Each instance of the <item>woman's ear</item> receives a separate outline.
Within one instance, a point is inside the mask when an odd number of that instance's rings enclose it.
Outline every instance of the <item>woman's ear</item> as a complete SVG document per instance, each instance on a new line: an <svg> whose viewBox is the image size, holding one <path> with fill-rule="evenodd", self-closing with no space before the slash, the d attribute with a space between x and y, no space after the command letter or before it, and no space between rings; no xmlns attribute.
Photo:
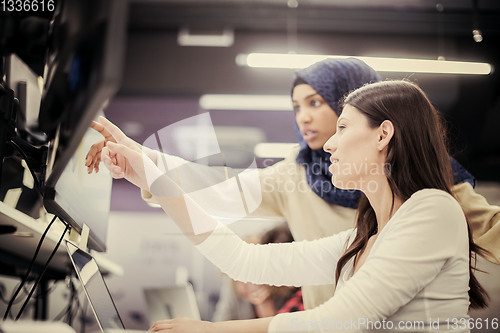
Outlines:
<svg viewBox="0 0 500 333"><path fill-rule="evenodd" d="M379 135L377 144L377 148L381 151L385 149L388 145L394 134L394 127L393 123L389 120L385 120L379 127Z"/></svg>

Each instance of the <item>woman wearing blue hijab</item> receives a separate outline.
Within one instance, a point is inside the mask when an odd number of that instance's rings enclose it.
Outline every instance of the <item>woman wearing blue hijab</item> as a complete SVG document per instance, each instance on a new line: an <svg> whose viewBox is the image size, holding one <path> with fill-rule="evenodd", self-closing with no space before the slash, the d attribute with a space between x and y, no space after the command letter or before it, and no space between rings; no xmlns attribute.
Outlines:
<svg viewBox="0 0 500 333"><path fill-rule="evenodd" d="M355 58L341 60L333 59L326 59L296 73L293 88L302 85L308 85L317 92L335 113L339 117L341 110L339 103L344 95L368 83L380 82L380 76L370 67L360 60ZM296 158L297 163L305 167L307 182L313 191L329 203L352 208L357 208L360 191L339 190L330 184L331 175L328 171L330 154L323 150L323 144L318 150L306 143L300 129L299 132L300 149ZM449 157L453 167L455 183L468 182L475 187L475 178L454 159ZM299 111L295 108L298 125L300 128ZM332 188L326 192L324 188ZM315 164L319 167L310 167Z"/></svg>

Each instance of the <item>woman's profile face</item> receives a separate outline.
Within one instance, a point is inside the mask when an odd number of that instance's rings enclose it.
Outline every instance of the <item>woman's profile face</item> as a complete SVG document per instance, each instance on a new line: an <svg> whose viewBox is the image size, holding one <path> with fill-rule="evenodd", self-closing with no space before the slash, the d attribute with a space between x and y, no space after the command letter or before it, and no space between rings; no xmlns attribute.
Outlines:
<svg viewBox="0 0 500 333"><path fill-rule="evenodd" d="M321 149L327 140L335 133L338 116L335 112L311 86L306 84L301 84L294 87L292 97L296 120L302 136L307 144L312 150Z"/></svg>
<svg viewBox="0 0 500 333"><path fill-rule="evenodd" d="M332 163L328 170L332 173L332 183L337 187L343 189L351 189L366 190L366 187L370 185L371 180L380 175L384 176L383 166L385 158L378 148L379 136L379 127L373 128L369 126L369 122L365 115L352 106L346 104L341 115L338 120L336 134L325 143L324 150L331 154L330 159Z"/></svg>

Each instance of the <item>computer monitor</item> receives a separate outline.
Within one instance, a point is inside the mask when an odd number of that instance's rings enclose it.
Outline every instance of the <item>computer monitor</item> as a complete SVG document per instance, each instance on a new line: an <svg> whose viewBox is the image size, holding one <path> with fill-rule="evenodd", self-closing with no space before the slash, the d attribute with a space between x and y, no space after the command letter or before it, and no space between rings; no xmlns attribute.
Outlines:
<svg viewBox="0 0 500 333"><path fill-rule="evenodd" d="M59 2L53 19L52 44L49 48L45 76L45 83L38 120L40 130L50 138L44 188L44 205L49 212L61 217L79 232L86 224L90 230L88 245L92 250L105 251L106 234L111 186L111 178L104 172L100 175L87 175L84 165L85 150L101 138L91 140L92 133L89 127L91 122L118 90L121 83L125 50L127 11L127 1L119 0L64 0Z"/></svg>
<svg viewBox="0 0 500 333"><path fill-rule="evenodd" d="M49 47L47 65L45 71L45 85L42 97L39 118L39 129L53 138L49 151L49 161L46 174L46 186L53 188L96 115L118 90L121 83L125 50L127 11L127 1L119 0L65 0L57 3L61 5L60 11L54 15L53 37L55 46Z"/></svg>
<svg viewBox="0 0 500 333"><path fill-rule="evenodd" d="M62 218L79 233L85 224L90 228L89 248L101 251L105 250L106 234L111 186L111 178L104 171L99 175L87 175L84 164L84 150L102 138L93 138L89 127L91 122L118 90L121 84L125 52L126 30L128 14L128 0L57 0L52 8L53 14L50 18L26 15L9 15L0 17L0 52L3 62L13 70L7 73L10 79L2 85L0 109L3 118L9 118L8 123L0 125L0 158L9 157L23 150L21 158L30 159L38 168L35 172L39 180L43 203L48 211ZM20 102L21 112L11 112L16 101L9 92L18 81L23 81L23 89L13 92ZM40 59L44 60L42 94L37 96ZM29 80L19 70L24 59L36 59L28 66ZM34 47L24 47L17 41L32 38ZM11 140L21 143L17 150L9 146ZM24 31L27 23L38 32ZM27 118L24 123L17 120ZM15 53L20 58L12 57Z"/></svg>
<svg viewBox="0 0 500 333"><path fill-rule="evenodd" d="M124 325L113 300L95 259L88 253L80 249L74 244L70 242L66 242L67 250L76 273L81 283L88 300L91 308L95 316L100 329L103 331L109 329L125 329Z"/></svg>

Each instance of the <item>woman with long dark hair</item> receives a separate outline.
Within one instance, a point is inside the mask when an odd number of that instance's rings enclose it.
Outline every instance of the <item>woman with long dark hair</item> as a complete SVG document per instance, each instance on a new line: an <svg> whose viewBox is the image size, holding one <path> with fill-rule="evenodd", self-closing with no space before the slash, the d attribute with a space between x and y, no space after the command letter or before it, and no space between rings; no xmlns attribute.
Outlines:
<svg viewBox="0 0 500 333"><path fill-rule="evenodd" d="M438 189L452 194L451 189L453 182L452 173L448 159L445 140L446 136L439 115L425 95L417 86L408 82L388 82L381 83L376 86L363 88L349 95L345 102L348 106L348 112L353 108L366 117L370 128L380 127L385 121L391 121L394 133L391 140L387 146L384 175L387 179L392 199L392 210L397 201L405 202L415 193L424 189ZM341 269L353 256L362 255L366 250L367 244L372 236L378 233L377 219L374 209L366 195L361 198L358 209L356 237L338 262L336 280L338 280ZM486 304L483 290L472 274L472 267L470 267L470 299L472 307L484 307ZM485 254L483 250L473 242L468 227L469 241L469 258L475 258L475 253ZM331 152L329 147L331 143L326 142L325 150ZM342 127L343 119L340 119L338 127Z"/></svg>
<svg viewBox="0 0 500 333"><path fill-rule="evenodd" d="M262 284L300 286L336 283L336 291L333 297L315 309L253 320L212 323L182 319L159 321L149 329L154 332L306 332L380 330L409 332L434 330L466 332L469 306L480 307L486 305L486 295L473 276L475 250L479 251L472 241L465 216L459 204L451 194L452 175L445 143L445 137L438 114L421 89L414 84L403 81L388 81L367 85L347 95L335 134L323 146L330 155L332 182L337 188L363 191L355 228L322 239L285 244L251 245L245 243L199 207L195 214L186 207L197 207L188 196L157 196L156 200L185 233L195 242L202 253L233 279ZM103 161L115 177L124 176L139 187L149 190L150 179L162 179L165 186L176 187L176 182L162 173L137 145L129 144L119 129L105 119L101 119L102 124L116 138L117 143L109 142L102 152ZM190 217L195 217L197 222L214 230L195 235Z"/></svg>

